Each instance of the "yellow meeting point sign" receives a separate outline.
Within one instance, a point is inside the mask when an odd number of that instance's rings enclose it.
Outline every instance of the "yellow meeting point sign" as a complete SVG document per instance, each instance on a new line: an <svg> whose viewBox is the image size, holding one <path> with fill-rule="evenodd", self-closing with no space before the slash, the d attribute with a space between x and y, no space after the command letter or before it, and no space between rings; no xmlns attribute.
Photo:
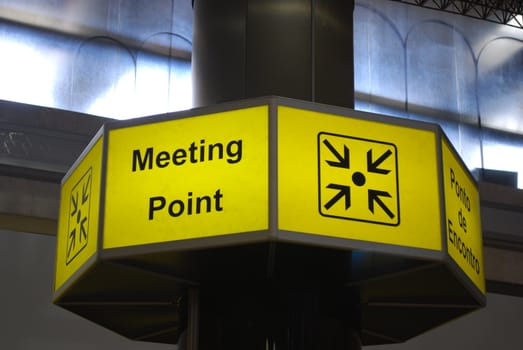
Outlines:
<svg viewBox="0 0 523 350"><path fill-rule="evenodd" d="M474 181L446 140L442 139L442 151L444 188L447 241L447 249L448 253L460 268L482 292L486 293L484 269L483 265L481 225L480 214L480 204L477 187Z"/></svg>
<svg viewBox="0 0 523 350"><path fill-rule="evenodd" d="M365 242L371 242L438 251L442 250L440 199L436 134L435 130L426 130L358 118L343 117L325 113L281 106L278 110L278 139L279 228L284 231L301 232Z"/></svg>
<svg viewBox="0 0 523 350"><path fill-rule="evenodd" d="M94 140L91 145L66 177L66 181L62 182L60 201L57 240L55 287L57 289L86 263L88 259L94 256L97 250L97 246L99 227L99 214L101 189L103 137L99 135Z"/></svg>
<svg viewBox="0 0 523 350"><path fill-rule="evenodd" d="M418 261L433 261L448 266L457 280L465 280L483 296L485 292L478 191L473 179L437 125L278 98L267 98L128 121L107 123L64 179L61 194L55 291L60 295L70 280L74 280L95 262L123 257L132 260L134 256L159 252L204 249L253 243L285 242L348 250L370 251Z"/></svg>
<svg viewBox="0 0 523 350"><path fill-rule="evenodd" d="M148 244L245 232L268 230L268 106L256 107L189 118L185 118L128 127L111 129L108 136L105 206L103 245L104 249Z"/></svg>

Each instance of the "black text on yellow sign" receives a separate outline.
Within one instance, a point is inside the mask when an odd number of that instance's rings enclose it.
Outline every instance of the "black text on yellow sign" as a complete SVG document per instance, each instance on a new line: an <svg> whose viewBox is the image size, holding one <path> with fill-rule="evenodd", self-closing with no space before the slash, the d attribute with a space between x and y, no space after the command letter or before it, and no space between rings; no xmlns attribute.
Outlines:
<svg viewBox="0 0 523 350"><path fill-rule="evenodd" d="M127 127L110 129L107 156L105 212L103 227L103 247L108 249L255 231L268 229L268 106L260 106L187 118L173 119Z"/></svg>
<svg viewBox="0 0 523 350"><path fill-rule="evenodd" d="M474 182L466 171L464 166L458 159L445 140L442 145L443 172L446 220L447 252L460 268L483 294L486 290L485 287L483 265L479 196L478 191Z"/></svg>
<svg viewBox="0 0 523 350"><path fill-rule="evenodd" d="M132 172L136 172L172 167L188 166L192 164L213 162L214 161L225 161L230 164L234 164L238 163L242 160L243 148L243 139L231 140L225 143L219 142L208 143L205 139L201 139L198 143L194 141L190 143L187 147L178 147L171 150L155 150L154 146L147 147L146 149L134 149L132 152ZM224 210L223 203L224 194L220 188L209 194L195 194L190 190L184 197L168 198L162 195L152 196L148 198L148 220L154 220L155 215L168 214L171 218L176 218L183 215L196 215L206 213L210 213L211 211L220 212Z"/></svg>
<svg viewBox="0 0 523 350"><path fill-rule="evenodd" d="M450 168L449 176L450 180L450 195L454 194L461 205L452 217L447 218L448 238L451 247L459 252L459 254L473 270L478 276L481 272L481 267L478 259L473 247L469 246L467 240L463 239L464 235L467 235L467 218L471 211L471 204L470 197L468 196L466 188L461 186L459 180L457 179L453 168Z"/></svg>

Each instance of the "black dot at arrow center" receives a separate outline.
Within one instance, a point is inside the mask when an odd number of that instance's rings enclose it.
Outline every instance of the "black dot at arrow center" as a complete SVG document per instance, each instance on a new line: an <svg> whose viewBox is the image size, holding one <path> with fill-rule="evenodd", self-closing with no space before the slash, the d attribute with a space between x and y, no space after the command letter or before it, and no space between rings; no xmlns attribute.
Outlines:
<svg viewBox="0 0 523 350"><path fill-rule="evenodd" d="M362 186L365 184L366 180L365 175L360 172L356 172L352 175L352 179L355 185L358 186Z"/></svg>

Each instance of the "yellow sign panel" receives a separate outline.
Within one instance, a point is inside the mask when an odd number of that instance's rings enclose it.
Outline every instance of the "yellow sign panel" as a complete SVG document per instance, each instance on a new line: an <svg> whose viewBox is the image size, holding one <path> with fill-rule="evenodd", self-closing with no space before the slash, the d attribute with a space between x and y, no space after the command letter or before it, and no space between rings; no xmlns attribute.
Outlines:
<svg viewBox="0 0 523 350"><path fill-rule="evenodd" d="M173 120L111 130L109 134L103 242L104 249L247 232L268 230L268 106L261 106L195 117Z"/></svg>
<svg viewBox="0 0 523 350"><path fill-rule="evenodd" d="M278 112L278 224L280 230L434 250L442 250L440 201L435 132L366 120L344 117L280 106Z"/></svg>
<svg viewBox="0 0 523 350"><path fill-rule="evenodd" d="M99 217L100 190L101 178L103 137L100 137L63 184L61 190L57 243L57 253L55 281L55 291L96 252Z"/></svg>
<svg viewBox="0 0 523 350"><path fill-rule="evenodd" d="M484 271L483 267L482 242L479 195L476 185L452 151L446 141L442 141L442 149L443 171L446 218L447 248L449 254L452 258L482 293L486 294Z"/></svg>

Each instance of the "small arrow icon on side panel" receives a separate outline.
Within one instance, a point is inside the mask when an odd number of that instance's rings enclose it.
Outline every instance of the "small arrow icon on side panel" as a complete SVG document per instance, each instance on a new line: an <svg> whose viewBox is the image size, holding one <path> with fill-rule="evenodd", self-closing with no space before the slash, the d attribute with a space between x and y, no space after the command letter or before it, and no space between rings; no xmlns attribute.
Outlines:
<svg viewBox="0 0 523 350"><path fill-rule="evenodd" d="M68 260L74 250L76 241L76 228L72 230L69 235L68 244L66 253L66 257Z"/></svg>
<svg viewBox="0 0 523 350"><path fill-rule="evenodd" d="M92 168L89 168L79 179L71 189L69 209L68 233L66 247L66 266L73 261L87 245L89 236L89 229L91 198L92 178Z"/></svg>
<svg viewBox="0 0 523 350"><path fill-rule="evenodd" d="M81 222L80 225L80 236L79 238L81 242L83 240L81 239L87 240L87 233L86 226L85 226L88 220L88 218L86 217L84 217Z"/></svg>
<svg viewBox="0 0 523 350"><path fill-rule="evenodd" d="M86 203L89 198L90 187L91 175L89 175L89 176L85 183L83 184L82 189L82 205Z"/></svg>
<svg viewBox="0 0 523 350"><path fill-rule="evenodd" d="M72 216L76 215L76 214L78 210L78 193L76 193L76 195L71 194L71 201L73 206L73 210L72 210L70 215Z"/></svg>

